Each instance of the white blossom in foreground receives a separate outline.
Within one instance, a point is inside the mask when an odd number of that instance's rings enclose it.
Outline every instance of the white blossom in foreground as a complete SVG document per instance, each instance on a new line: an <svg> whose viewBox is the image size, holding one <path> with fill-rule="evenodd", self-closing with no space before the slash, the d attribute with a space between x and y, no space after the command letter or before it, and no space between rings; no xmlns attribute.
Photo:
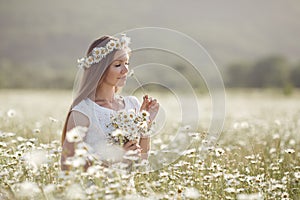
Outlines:
<svg viewBox="0 0 300 200"><path fill-rule="evenodd" d="M9 109L7 112L7 116L11 118L15 117L16 115L16 111L13 109Z"/></svg>
<svg viewBox="0 0 300 200"><path fill-rule="evenodd" d="M287 149L284 151L288 154L292 154L295 153L295 150L293 149Z"/></svg>
<svg viewBox="0 0 300 200"><path fill-rule="evenodd" d="M68 199L86 199L85 193L84 192L82 188L79 184L75 183L71 185L67 188L66 193L67 200Z"/></svg>
<svg viewBox="0 0 300 200"><path fill-rule="evenodd" d="M251 194L238 194L237 196L237 200L263 200L263 195L262 197L261 193L255 193Z"/></svg>
<svg viewBox="0 0 300 200"><path fill-rule="evenodd" d="M71 143L75 143L78 142L83 141L83 139L85 136L88 129L87 127L77 126L75 127L69 131L67 132L66 137L67 141Z"/></svg>
<svg viewBox="0 0 300 200"><path fill-rule="evenodd" d="M36 169L47 162L47 152L44 150L33 150L24 154L23 158L29 165L35 169Z"/></svg>
<svg viewBox="0 0 300 200"><path fill-rule="evenodd" d="M19 198L23 199L29 198L27 199L32 199L41 193L41 191L37 183L33 182L26 181L17 185L17 191L16 193Z"/></svg>
<svg viewBox="0 0 300 200"><path fill-rule="evenodd" d="M186 188L185 192L185 196L190 199L198 199L200 198L200 194L198 190L192 187L188 188Z"/></svg>

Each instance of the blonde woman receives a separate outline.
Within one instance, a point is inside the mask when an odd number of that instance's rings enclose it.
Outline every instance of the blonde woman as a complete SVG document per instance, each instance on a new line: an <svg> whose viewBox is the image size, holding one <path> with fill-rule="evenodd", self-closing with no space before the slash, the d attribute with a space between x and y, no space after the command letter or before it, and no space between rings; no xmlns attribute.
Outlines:
<svg viewBox="0 0 300 200"><path fill-rule="evenodd" d="M108 159L105 155L111 149L106 149L106 145L107 135L115 129L109 125L111 114L118 111L134 109L138 112L144 110L149 112L149 123L153 121L159 109L159 105L157 101L145 95L141 105L135 96L121 96L116 93L119 89L125 85L128 72L130 49L129 47L130 39L124 35L119 39L109 36L104 36L94 41L90 46L85 57L79 60L79 73L78 82L73 102L67 116L62 134L62 155L61 159L62 169L68 169L68 166L64 164L68 157L73 157L76 143L67 140L69 132L76 127L86 127L86 133L83 138L84 143L89 146L89 150L93 155L97 155L97 159L102 160ZM142 158L146 159L149 150L150 142L150 137L142 137L138 140L131 140L124 144L122 148L125 152L131 150L136 150ZM87 161L85 168L89 166Z"/></svg>

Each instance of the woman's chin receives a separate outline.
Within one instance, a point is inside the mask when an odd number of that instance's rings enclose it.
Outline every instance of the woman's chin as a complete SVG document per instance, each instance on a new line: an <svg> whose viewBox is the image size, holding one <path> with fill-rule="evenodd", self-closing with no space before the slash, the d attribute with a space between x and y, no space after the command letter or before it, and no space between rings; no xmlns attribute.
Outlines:
<svg viewBox="0 0 300 200"><path fill-rule="evenodd" d="M124 87L126 83L126 80L121 80L115 85L118 87Z"/></svg>

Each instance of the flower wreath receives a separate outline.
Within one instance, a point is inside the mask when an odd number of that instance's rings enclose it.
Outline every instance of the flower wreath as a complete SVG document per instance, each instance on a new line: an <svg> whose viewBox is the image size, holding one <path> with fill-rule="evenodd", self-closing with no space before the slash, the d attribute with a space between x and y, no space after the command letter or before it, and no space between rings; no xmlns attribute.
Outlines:
<svg viewBox="0 0 300 200"><path fill-rule="evenodd" d="M128 46L130 42L130 38L124 34L123 33L120 39L112 39L104 46L106 47L96 47L92 50L92 54L89 56L81 58L77 60L78 64L78 67L81 69L86 69L90 67L92 65L98 63L110 53L114 50L116 49L120 49L119 50L128 48Z"/></svg>

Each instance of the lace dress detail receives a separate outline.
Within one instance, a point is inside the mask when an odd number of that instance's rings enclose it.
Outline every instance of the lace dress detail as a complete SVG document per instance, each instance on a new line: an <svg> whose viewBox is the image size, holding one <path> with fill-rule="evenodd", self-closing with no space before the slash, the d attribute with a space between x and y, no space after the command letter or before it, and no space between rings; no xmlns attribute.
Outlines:
<svg viewBox="0 0 300 200"><path fill-rule="evenodd" d="M110 119L110 115L117 111L111 109L100 106L90 99L87 98L83 100L72 109L72 111L77 111L87 116L89 120L89 124L88 131L84 140L87 144L91 146L94 152L92 153L97 153L97 149L99 149L99 146L104 146L102 144L106 142L107 135L114 130L111 124ZM125 108L122 110L128 110L133 109L139 112L140 104L137 98L133 96L125 96L124 99Z"/></svg>

